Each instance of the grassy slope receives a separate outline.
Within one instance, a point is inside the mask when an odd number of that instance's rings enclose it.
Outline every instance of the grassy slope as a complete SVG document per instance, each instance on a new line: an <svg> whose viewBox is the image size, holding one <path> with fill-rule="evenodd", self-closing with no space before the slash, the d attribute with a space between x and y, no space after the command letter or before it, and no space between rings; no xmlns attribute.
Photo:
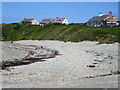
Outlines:
<svg viewBox="0 0 120 90"><path fill-rule="evenodd" d="M100 43L109 43L118 42L118 38L120 31L120 27L98 27L100 28L89 27L83 24L77 24L65 25L49 24L44 26L30 25L13 24L3 24L2 27L2 34L4 38L4 40L26 40L30 39L35 40L55 40L68 41L72 41L76 42L86 40L96 41L100 41Z"/></svg>

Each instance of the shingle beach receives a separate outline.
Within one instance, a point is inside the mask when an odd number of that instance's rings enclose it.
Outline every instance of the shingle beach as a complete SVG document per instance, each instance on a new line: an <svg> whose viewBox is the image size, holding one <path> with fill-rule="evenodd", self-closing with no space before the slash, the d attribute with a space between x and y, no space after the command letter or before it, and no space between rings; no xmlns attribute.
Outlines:
<svg viewBox="0 0 120 90"><path fill-rule="evenodd" d="M36 58L35 62L24 65L15 65L7 67L7 69L0 70L2 78L2 88L118 88L118 76L120 72L118 70L118 43L108 44L98 44L98 42L85 41L81 42L64 42L60 41L44 40L39 40L41 41L35 40L24 40L20 41L14 41L13 43L9 42L2 42L2 60L0 63L2 63L2 61L23 60L27 59ZM37 47L42 46L45 48L43 49L35 49L37 45ZM35 55L30 55L29 51L33 51ZM42 62L37 60L36 56L37 57L41 59L39 60L43 60ZM45 54L48 58L42 58Z"/></svg>

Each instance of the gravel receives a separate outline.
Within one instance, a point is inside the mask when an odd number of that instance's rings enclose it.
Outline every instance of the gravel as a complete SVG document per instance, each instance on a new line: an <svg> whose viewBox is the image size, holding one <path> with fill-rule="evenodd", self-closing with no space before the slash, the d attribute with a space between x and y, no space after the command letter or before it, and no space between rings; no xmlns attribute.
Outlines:
<svg viewBox="0 0 120 90"><path fill-rule="evenodd" d="M30 45L35 45L39 46L41 45L45 47L49 48L53 50L58 50L60 54L61 55L56 56L55 58L45 59L47 61L41 62L37 62L30 64L27 65L10 67L10 71L4 70L1 71L3 76L2 81L3 87L6 88L20 88L18 87L27 88L58 88L56 87L63 88L67 88L71 87L78 88L116 88L118 87L118 73L119 75L118 68L118 43L108 44L103 44L97 45L98 42L85 41L76 43L72 42L66 42L45 40L46 41L30 40L25 40L21 41L17 41L13 43L15 44ZM88 66L95 66L93 67L86 67ZM114 73L112 72L117 73L117 74L112 74ZM9 52L8 55L10 55Z"/></svg>

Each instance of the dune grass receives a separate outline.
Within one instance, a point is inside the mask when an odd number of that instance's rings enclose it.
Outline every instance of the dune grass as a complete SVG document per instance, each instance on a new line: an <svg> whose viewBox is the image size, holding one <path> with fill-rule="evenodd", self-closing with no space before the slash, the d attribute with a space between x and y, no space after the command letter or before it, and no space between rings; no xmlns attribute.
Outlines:
<svg viewBox="0 0 120 90"><path fill-rule="evenodd" d="M96 27L98 28L86 26L85 24L76 24L64 25L55 23L53 24L48 24L44 26L34 25L23 25L18 23L14 24L15 23L11 24L3 24L2 27L2 36L4 41L9 41L26 40L53 40L68 41L76 42L88 40L86 41L99 41L99 43L110 43L119 42L119 41L120 27Z"/></svg>

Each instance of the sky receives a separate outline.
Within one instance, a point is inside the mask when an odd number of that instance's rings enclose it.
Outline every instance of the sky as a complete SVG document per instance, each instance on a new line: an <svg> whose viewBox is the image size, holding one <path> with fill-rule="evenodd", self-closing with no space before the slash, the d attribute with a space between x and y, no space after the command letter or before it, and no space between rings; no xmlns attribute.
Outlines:
<svg viewBox="0 0 120 90"><path fill-rule="evenodd" d="M63 18L61 17L67 18L70 23L82 23L86 22L91 18L94 16L99 16L97 15L101 12L106 15L110 11L112 11L114 15L118 17L118 2L2 2L2 23L14 23L19 22L25 18L36 18L39 22L43 20L41 19L48 18L54 18L58 17Z"/></svg>
<svg viewBox="0 0 120 90"><path fill-rule="evenodd" d="M116 2L120 1L120 0L0 0L3 2Z"/></svg>

